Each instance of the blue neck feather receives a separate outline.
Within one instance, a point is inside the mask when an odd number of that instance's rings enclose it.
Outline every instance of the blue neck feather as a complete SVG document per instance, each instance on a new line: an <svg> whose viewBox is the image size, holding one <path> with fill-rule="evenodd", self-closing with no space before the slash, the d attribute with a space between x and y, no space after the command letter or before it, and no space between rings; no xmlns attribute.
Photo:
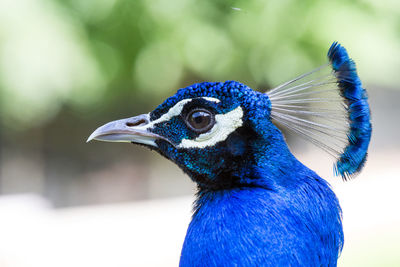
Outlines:
<svg viewBox="0 0 400 267"><path fill-rule="evenodd" d="M270 121L266 120L256 125L263 128L256 131L265 132L250 143L250 153L246 153L243 167L235 170L229 175L240 177L240 183L228 189L217 190L204 187L199 188L192 222L190 224L182 251L180 266L328 266L335 266L342 247L343 239L341 220L341 210L337 199L327 183L312 171L300 163L290 152L280 132ZM269 151L267 157L265 151Z"/></svg>

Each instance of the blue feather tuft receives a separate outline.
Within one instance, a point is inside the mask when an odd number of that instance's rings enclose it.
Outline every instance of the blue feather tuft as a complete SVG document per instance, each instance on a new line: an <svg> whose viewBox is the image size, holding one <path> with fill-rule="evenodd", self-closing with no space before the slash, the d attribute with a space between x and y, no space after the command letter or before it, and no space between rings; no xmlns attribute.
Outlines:
<svg viewBox="0 0 400 267"><path fill-rule="evenodd" d="M370 110L366 90L362 87L361 82L357 74L355 63L349 57L345 48L335 41L331 46L328 52L328 57L336 77L340 93L347 103L348 117L350 124L350 130L348 136L348 143L343 152L339 157L335 165L335 173L342 176L345 180L358 173L362 168L366 160L368 147L370 141L372 128L370 120Z"/></svg>
<svg viewBox="0 0 400 267"><path fill-rule="evenodd" d="M346 50L338 43L334 42L328 52L329 63L297 77L271 90L267 94L271 102L271 118L287 129L311 142L325 151L335 158L336 162L334 166L335 174L340 175L346 180L359 172L366 161L367 151L371 136L370 109L369 109L367 93L362 87L361 81L357 75L355 63L349 57Z"/></svg>

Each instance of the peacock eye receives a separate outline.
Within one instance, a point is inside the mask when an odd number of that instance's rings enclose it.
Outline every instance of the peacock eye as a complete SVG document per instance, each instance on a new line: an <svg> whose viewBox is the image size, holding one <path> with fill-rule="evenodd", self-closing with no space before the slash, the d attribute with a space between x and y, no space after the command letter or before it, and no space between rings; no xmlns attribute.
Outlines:
<svg viewBox="0 0 400 267"><path fill-rule="evenodd" d="M214 124L215 124L215 120L214 116L210 111L203 109L195 109L188 114L186 118L186 123L189 127L189 128L198 133L202 133L206 132L211 129Z"/></svg>

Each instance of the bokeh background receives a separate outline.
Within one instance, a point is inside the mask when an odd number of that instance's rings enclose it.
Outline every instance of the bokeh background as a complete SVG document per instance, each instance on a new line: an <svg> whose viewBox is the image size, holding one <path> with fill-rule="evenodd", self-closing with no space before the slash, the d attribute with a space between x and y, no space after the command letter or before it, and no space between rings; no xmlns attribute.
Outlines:
<svg viewBox="0 0 400 267"><path fill-rule="evenodd" d="M330 182L343 205L346 242L339 266L400 266L400 197L398 191L400 184L400 142L398 137L400 117L400 2L396 0L319 1L271 0L61 0L0 0L0 266L176 266L190 213L194 184L174 165L154 153L133 145L93 142L86 145L85 140L96 127L112 120L149 112L178 89L196 82L238 80L258 90L266 90L325 63L327 50L333 41L341 41L357 64L359 74L369 93L374 128L369 158L364 172L352 181L344 183L332 174L332 159L301 140L289 135L287 139L295 155Z"/></svg>

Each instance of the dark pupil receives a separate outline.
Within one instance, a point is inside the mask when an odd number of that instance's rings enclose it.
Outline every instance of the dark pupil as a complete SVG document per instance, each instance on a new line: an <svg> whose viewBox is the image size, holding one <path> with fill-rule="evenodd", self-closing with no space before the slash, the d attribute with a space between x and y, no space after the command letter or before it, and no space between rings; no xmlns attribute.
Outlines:
<svg viewBox="0 0 400 267"><path fill-rule="evenodd" d="M193 128L197 129L201 129L207 127L210 123L211 119L211 115L210 114L203 111L198 111L191 114L190 119L190 123Z"/></svg>

